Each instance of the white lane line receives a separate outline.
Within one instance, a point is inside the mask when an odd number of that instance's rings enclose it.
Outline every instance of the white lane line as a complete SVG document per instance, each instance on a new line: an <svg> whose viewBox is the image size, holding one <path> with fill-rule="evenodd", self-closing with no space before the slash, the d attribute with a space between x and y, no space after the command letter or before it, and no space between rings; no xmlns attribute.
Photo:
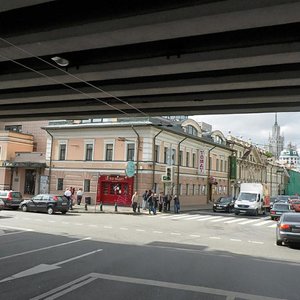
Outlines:
<svg viewBox="0 0 300 300"><path fill-rule="evenodd" d="M67 225L71 223L63 221L63 222L60 223Z"/></svg>
<svg viewBox="0 0 300 300"><path fill-rule="evenodd" d="M94 224L90 224L87 226L95 228L99 226Z"/></svg>
<svg viewBox="0 0 300 300"><path fill-rule="evenodd" d="M178 216L174 216L174 214L169 215L160 217L163 219L172 218L181 218L187 216L191 216L187 214L182 214Z"/></svg>
<svg viewBox="0 0 300 300"><path fill-rule="evenodd" d="M25 231L16 231L18 232L13 232L0 234L0 236L4 236L17 234L21 234L27 232Z"/></svg>
<svg viewBox="0 0 300 300"><path fill-rule="evenodd" d="M243 240L237 239L230 239L230 241L237 242L241 242Z"/></svg>
<svg viewBox="0 0 300 300"><path fill-rule="evenodd" d="M81 226L84 224L82 223L74 223L74 225Z"/></svg>
<svg viewBox="0 0 300 300"><path fill-rule="evenodd" d="M273 228L277 227L277 224L273 224L267 227Z"/></svg>
<svg viewBox="0 0 300 300"><path fill-rule="evenodd" d="M197 219L198 222L201 221L211 220L219 218L223 218L224 217L213 216L211 217L204 218L200 219Z"/></svg>
<svg viewBox="0 0 300 300"><path fill-rule="evenodd" d="M172 232L169 234L174 235L180 236L182 234L180 233Z"/></svg>
<svg viewBox="0 0 300 300"><path fill-rule="evenodd" d="M224 224L228 224L240 222L242 220L240 218L236 218L236 219L224 222Z"/></svg>
<svg viewBox="0 0 300 300"><path fill-rule="evenodd" d="M202 236L199 235L192 234L188 236L193 237L198 238Z"/></svg>
<svg viewBox="0 0 300 300"><path fill-rule="evenodd" d="M80 242L91 239L91 237L88 237L83 239L67 242L58 244L49 246L36 249L23 252L10 255L2 257L0 257L0 260L2 260L6 259L23 255L36 252L50 249L63 246Z"/></svg>
<svg viewBox="0 0 300 300"><path fill-rule="evenodd" d="M183 219L185 220L192 220L204 218L211 216L209 215L196 215L198 216L194 216L187 218Z"/></svg>
<svg viewBox="0 0 300 300"><path fill-rule="evenodd" d="M103 228L108 229L112 229L114 227L110 226L103 226Z"/></svg>
<svg viewBox="0 0 300 300"><path fill-rule="evenodd" d="M120 230L128 230L128 228L122 227L120 227Z"/></svg>
<svg viewBox="0 0 300 300"><path fill-rule="evenodd" d="M256 241L254 241L248 240L249 243L258 244L264 244L264 242Z"/></svg>
<svg viewBox="0 0 300 300"><path fill-rule="evenodd" d="M220 219L212 220L211 223L214 223L224 221L226 218L227 222L229 220L235 219L232 217L225 217L227 218L223 217Z"/></svg>
<svg viewBox="0 0 300 300"><path fill-rule="evenodd" d="M56 221L50 220L50 221L47 222L51 223L56 223Z"/></svg>
<svg viewBox="0 0 300 300"><path fill-rule="evenodd" d="M83 257L85 257L98 252L103 251L103 249L97 249L99 250L95 250L81 255L74 257L71 258L57 263L53 264L53 266L58 266L69 262L75 260L79 259Z"/></svg>
<svg viewBox="0 0 300 300"><path fill-rule="evenodd" d="M250 219L252 220L250 220L245 221L237 224L241 225L248 224L250 223L257 222L257 219Z"/></svg>
<svg viewBox="0 0 300 300"><path fill-rule="evenodd" d="M4 227L5 228L13 229L23 231L33 231L35 230L21 227L17 227L4 225L2 225L1 223L0 228Z"/></svg>
<svg viewBox="0 0 300 300"><path fill-rule="evenodd" d="M137 232L145 232L145 230L143 229L136 229Z"/></svg>
<svg viewBox="0 0 300 300"><path fill-rule="evenodd" d="M164 232L158 231L153 231L153 233L158 234L162 234Z"/></svg>
<svg viewBox="0 0 300 300"><path fill-rule="evenodd" d="M252 226L261 226L271 223L273 223L273 221L271 220L267 221L263 221L255 224L252 224Z"/></svg>
<svg viewBox="0 0 300 300"><path fill-rule="evenodd" d="M213 236L208 238L211 239L220 240L222 238L218 237L215 237Z"/></svg>

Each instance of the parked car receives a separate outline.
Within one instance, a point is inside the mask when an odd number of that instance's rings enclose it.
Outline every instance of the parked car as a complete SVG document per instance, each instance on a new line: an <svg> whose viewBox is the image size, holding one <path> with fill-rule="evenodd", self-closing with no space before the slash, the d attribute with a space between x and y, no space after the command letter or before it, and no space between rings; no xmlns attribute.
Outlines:
<svg viewBox="0 0 300 300"><path fill-rule="evenodd" d="M289 203L290 197L289 195L278 195L276 201L274 202Z"/></svg>
<svg viewBox="0 0 300 300"><path fill-rule="evenodd" d="M293 211L293 210L290 204L288 203L275 202L271 210L270 211L270 216L272 220L277 219L279 219L282 214L284 213Z"/></svg>
<svg viewBox="0 0 300 300"><path fill-rule="evenodd" d="M277 201L278 197L277 196L274 196L270 197L270 207L271 209L276 201Z"/></svg>
<svg viewBox="0 0 300 300"><path fill-rule="evenodd" d="M3 200L0 199L0 209L1 211L4 207L4 203Z"/></svg>
<svg viewBox="0 0 300 300"><path fill-rule="evenodd" d="M277 223L276 234L276 244L278 245L282 245L283 241L285 243L300 243L300 214L296 213L284 213L280 218L279 222Z"/></svg>
<svg viewBox="0 0 300 300"><path fill-rule="evenodd" d="M291 200L290 203L293 210L295 210L295 212L300 212L300 200Z"/></svg>
<svg viewBox="0 0 300 300"><path fill-rule="evenodd" d="M213 210L214 212L218 211L222 211L229 212L233 211L234 207L234 201L233 197L220 197L219 199L214 202L213 206Z"/></svg>
<svg viewBox="0 0 300 300"><path fill-rule="evenodd" d="M22 200L22 195L21 193L17 191L5 190L0 190L0 198L4 203L4 208L11 208L16 210L18 209L20 204L23 199Z"/></svg>
<svg viewBox="0 0 300 300"><path fill-rule="evenodd" d="M65 196L52 194L39 194L28 200L23 200L20 204L20 208L25 212L29 211L36 212L46 212L49 214L53 214L56 212L60 212L64 215L69 209L69 202L67 198Z"/></svg>

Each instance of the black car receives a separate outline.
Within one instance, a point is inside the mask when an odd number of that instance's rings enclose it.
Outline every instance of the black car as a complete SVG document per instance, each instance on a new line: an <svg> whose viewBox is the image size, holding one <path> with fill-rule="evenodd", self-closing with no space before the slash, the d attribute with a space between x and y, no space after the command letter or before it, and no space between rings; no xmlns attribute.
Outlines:
<svg viewBox="0 0 300 300"><path fill-rule="evenodd" d="M283 241L285 243L300 243L300 214L298 213L284 213L280 218L279 222L277 223L276 234L276 244L278 245L282 245Z"/></svg>
<svg viewBox="0 0 300 300"><path fill-rule="evenodd" d="M233 197L228 196L230 197L221 197L217 200L214 202L213 206L213 210L214 212L218 211L222 211L229 212L233 211L234 207L234 201Z"/></svg>
<svg viewBox="0 0 300 300"><path fill-rule="evenodd" d="M272 220L277 219L284 213L293 211L293 210L290 204L288 203L275 202L271 210L270 211L270 216Z"/></svg>
<svg viewBox="0 0 300 300"><path fill-rule="evenodd" d="M48 194L39 194L28 200L23 200L20 205L20 208L25 212L29 211L38 212L47 212L48 214L52 214L56 212L60 212L64 215L69 209L69 203L68 199L64 196L60 195Z"/></svg>
<svg viewBox="0 0 300 300"><path fill-rule="evenodd" d="M5 190L0 190L0 198L4 203L4 208L11 208L16 210L18 209L21 202L23 200L22 195L21 193L17 191Z"/></svg>

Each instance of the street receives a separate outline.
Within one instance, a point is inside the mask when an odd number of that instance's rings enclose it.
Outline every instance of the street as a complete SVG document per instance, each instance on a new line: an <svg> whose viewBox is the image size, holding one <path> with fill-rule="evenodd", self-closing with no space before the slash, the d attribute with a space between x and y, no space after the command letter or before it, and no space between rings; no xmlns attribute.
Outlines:
<svg viewBox="0 0 300 300"><path fill-rule="evenodd" d="M101 214L85 213L74 213L49 215L37 213L26 213L19 211L6 210L0 212L0 299L100 299L151 299L247 299L300 299L297 286L300 267L300 249L275 246L275 221L271 221L268 216L260 216L256 217L203 211L178 214L159 214L155 215L110 213Z"/></svg>

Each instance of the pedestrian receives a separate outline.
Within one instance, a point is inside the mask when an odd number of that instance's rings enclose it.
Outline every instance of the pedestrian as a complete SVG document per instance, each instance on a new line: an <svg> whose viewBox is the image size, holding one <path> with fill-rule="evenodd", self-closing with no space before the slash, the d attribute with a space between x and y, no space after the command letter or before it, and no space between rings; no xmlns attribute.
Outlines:
<svg viewBox="0 0 300 300"><path fill-rule="evenodd" d="M162 192L160 192L158 202L158 208L159 212L162 212L164 199L164 196Z"/></svg>
<svg viewBox="0 0 300 300"><path fill-rule="evenodd" d="M174 211L177 215L179 213L180 207L180 203L179 198L176 194L173 199L174 201Z"/></svg>
<svg viewBox="0 0 300 300"><path fill-rule="evenodd" d="M167 205L168 199L168 195L166 195L168 194L164 195L163 202L163 212L167 212Z"/></svg>
<svg viewBox="0 0 300 300"><path fill-rule="evenodd" d="M77 192L77 205L80 205L82 200L83 194L82 188L79 188Z"/></svg>
<svg viewBox="0 0 300 300"><path fill-rule="evenodd" d="M169 194L167 194L167 198L166 207L167 211L170 211L172 196Z"/></svg>
<svg viewBox="0 0 300 300"><path fill-rule="evenodd" d="M153 194L153 199L155 211L157 211L158 207L158 197L156 193Z"/></svg>
<svg viewBox="0 0 300 300"><path fill-rule="evenodd" d="M156 212L154 205L153 194L150 190L150 195L148 192L149 197L148 195L147 201L149 209L149 214L151 214L151 210L155 216Z"/></svg>
<svg viewBox="0 0 300 300"><path fill-rule="evenodd" d="M75 203L75 189L74 187L70 187L71 194L70 201L70 209L73 210L73 206Z"/></svg>
<svg viewBox="0 0 300 300"><path fill-rule="evenodd" d="M145 191L142 196L143 200L142 206L143 210L146 210L147 208L147 204L148 190L145 190Z"/></svg>
<svg viewBox="0 0 300 300"><path fill-rule="evenodd" d="M136 211L138 203L138 195L137 190L133 195L131 200L132 204L133 212L136 213Z"/></svg>
<svg viewBox="0 0 300 300"><path fill-rule="evenodd" d="M72 209L71 198L72 193L69 188L66 188L64 195L68 200L69 209Z"/></svg>

